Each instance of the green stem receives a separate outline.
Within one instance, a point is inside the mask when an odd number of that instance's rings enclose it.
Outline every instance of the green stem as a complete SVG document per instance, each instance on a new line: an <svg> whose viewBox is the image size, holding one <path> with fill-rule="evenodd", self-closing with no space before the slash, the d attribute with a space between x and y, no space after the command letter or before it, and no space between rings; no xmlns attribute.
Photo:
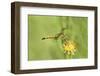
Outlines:
<svg viewBox="0 0 100 76"><path fill-rule="evenodd" d="M72 59L72 55L65 55L65 59Z"/></svg>

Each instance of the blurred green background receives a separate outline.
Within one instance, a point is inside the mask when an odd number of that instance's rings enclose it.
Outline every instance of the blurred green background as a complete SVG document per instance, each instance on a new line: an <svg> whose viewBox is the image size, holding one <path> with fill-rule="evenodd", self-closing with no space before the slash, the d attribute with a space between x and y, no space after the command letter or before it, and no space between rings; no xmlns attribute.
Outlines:
<svg viewBox="0 0 100 76"><path fill-rule="evenodd" d="M64 53L64 49L62 48L62 44L61 39L55 40L51 39L41 40L43 37L54 36L58 33L61 32L62 27L67 27L66 31L64 32L67 33L70 37L70 38L76 42L77 44L77 51L71 58L71 59L82 58L87 58L88 56L88 29L87 31L88 27L87 27L88 22L88 18L86 17L82 17L66 16L45 16L39 15L41 16L32 15L28 15L28 60L45 60L62 59L68 59L70 58L65 58Z"/></svg>

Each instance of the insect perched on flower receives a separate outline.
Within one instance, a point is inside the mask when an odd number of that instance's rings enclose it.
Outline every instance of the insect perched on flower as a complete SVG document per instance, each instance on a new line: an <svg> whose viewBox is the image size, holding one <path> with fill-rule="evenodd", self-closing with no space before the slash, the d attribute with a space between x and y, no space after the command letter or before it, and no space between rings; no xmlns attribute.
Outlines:
<svg viewBox="0 0 100 76"><path fill-rule="evenodd" d="M67 55L74 55L76 51L76 45L74 41L69 38L69 36L64 34L64 32L65 28L63 28L61 32L55 35L56 36L46 37L42 38L42 40L49 39L53 39L58 40L56 39L61 39L64 51L64 54Z"/></svg>

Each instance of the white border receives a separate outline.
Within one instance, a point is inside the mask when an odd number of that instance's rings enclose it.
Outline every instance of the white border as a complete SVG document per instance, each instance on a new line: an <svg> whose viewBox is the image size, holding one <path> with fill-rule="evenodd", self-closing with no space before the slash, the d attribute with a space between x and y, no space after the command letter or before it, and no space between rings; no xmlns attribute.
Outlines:
<svg viewBox="0 0 100 76"><path fill-rule="evenodd" d="M20 10L20 18L21 16L20 25L20 32L21 30L20 35L20 68L21 70L30 69L35 69L50 68L68 67L83 66L94 65L94 11L79 10L63 9L48 8L32 7L21 7ZM28 14L41 15L54 15L58 16L56 15L61 16L73 16L88 17L88 58L86 59L79 59L63 60L52 60L36 61L28 61L28 19L27 21L28 17L27 19L28 15L27 17Z"/></svg>

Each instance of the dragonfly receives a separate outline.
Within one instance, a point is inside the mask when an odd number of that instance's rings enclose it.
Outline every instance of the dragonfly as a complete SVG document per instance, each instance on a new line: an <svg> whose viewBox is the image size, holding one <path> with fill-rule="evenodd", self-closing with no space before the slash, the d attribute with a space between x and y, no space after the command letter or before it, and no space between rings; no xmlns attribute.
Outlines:
<svg viewBox="0 0 100 76"><path fill-rule="evenodd" d="M68 28L68 26L66 27L61 27L61 31L54 36L43 37L42 40L51 39L52 39L56 40L61 39L63 48L64 50L64 55L74 55L76 51L76 45L74 41L72 40L71 39L69 35L65 33L66 30L70 30ZM62 25L64 26L66 22L63 22ZM62 20L64 20L63 18Z"/></svg>
<svg viewBox="0 0 100 76"><path fill-rule="evenodd" d="M63 38L64 38L65 34L64 36L64 30L67 28L63 28L59 34L58 32L55 36L43 37L42 40L49 39L55 39L56 40L60 38L60 37Z"/></svg>

